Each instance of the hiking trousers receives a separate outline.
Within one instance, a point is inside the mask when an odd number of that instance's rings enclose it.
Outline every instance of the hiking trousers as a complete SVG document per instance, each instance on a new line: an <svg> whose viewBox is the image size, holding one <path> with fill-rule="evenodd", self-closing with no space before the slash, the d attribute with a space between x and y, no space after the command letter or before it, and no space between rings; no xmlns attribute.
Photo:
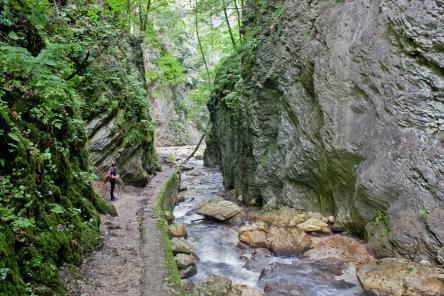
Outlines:
<svg viewBox="0 0 444 296"><path fill-rule="evenodd" d="M111 187L110 192L111 200L115 200L114 194L115 184L116 186L116 181L113 179L110 180Z"/></svg>

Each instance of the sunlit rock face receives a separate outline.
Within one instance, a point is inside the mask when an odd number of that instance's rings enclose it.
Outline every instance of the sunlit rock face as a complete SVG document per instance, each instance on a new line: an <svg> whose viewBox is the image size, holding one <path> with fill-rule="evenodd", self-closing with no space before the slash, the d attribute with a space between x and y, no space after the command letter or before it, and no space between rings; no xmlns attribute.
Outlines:
<svg viewBox="0 0 444 296"><path fill-rule="evenodd" d="M246 48L240 55L229 60L218 74L215 90L209 104L213 128L207 142L206 164L218 164L223 168L226 187L241 190L246 202L253 199L271 207L286 206L335 215L338 222L361 234L367 233L371 250L378 256L404 256L417 261L424 259L437 263L438 251L444 243L444 225L438 221L444 213L444 5L441 1L267 1L266 5L256 6L251 3L245 8L244 23Z"/></svg>

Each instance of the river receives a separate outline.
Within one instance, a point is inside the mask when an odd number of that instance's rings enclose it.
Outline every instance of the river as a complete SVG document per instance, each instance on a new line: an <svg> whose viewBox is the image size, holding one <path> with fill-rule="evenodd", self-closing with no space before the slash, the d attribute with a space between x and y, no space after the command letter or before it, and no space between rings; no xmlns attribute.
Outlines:
<svg viewBox="0 0 444 296"><path fill-rule="evenodd" d="M218 274L229 278L235 283L241 283L258 289L268 295L317 295L321 296L334 295L365 295L352 269L337 266L337 264L326 261L317 261L302 257L278 257L263 249L253 249L238 242L238 226L206 220L194 211L203 201L218 198L224 197L223 177L218 169L204 167L202 160L193 160L188 164L194 167L192 171L182 172L182 187L187 187L186 191L180 192L185 201L177 205L174 210L175 223L185 224L188 234L188 240L194 251L197 258L197 274L190 279L197 284L210 274Z"/></svg>

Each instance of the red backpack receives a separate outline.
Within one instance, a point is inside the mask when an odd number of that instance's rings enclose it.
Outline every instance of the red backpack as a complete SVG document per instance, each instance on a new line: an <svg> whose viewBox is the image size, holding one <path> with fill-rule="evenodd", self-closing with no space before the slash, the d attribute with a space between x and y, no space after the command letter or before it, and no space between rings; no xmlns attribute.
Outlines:
<svg viewBox="0 0 444 296"><path fill-rule="evenodd" d="M109 170L106 175L105 177L106 181L108 181L112 179L112 175L111 170Z"/></svg>

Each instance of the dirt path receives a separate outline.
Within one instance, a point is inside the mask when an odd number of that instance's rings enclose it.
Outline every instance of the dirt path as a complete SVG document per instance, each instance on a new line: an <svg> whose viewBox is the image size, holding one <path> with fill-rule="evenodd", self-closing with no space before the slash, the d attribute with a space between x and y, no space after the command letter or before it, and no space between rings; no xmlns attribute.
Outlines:
<svg viewBox="0 0 444 296"><path fill-rule="evenodd" d="M158 229L154 211L156 198L165 180L171 173L172 169L165 166L150 182L145 188L127 187L120 192L120 198L113 202L118 214L118 217L102 216L101 235L104 244L102 249L95 252L85 260L80 269L82 280L76 280L75 292L71 292L67 295L96 296L166 296L175 295L174 290L168 287L168 272L160 230Z"/></svg>

